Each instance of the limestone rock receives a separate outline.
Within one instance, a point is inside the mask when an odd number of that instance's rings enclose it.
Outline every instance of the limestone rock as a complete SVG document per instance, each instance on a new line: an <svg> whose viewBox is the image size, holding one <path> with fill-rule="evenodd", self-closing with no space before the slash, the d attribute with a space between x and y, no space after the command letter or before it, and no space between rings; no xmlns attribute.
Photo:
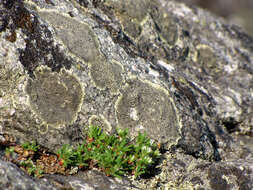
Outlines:
<svg viewBox="0 0 253 190"><path fill-rule="evenodd" d="M83 130L90 124L99 124L109 133L113 133L117 127L128 128L132 137L144 131L153 139L163 145L164 151L160 165L160 172L154 174L147 179L135 181L126 178L124 183L115 181L101 174L102 178L101 183L91 182L84 177L70 177L54 176L49 180L52 185L58 180L67 181L63 186L75 189L83 189L76 184L82 184L88 189L108 189L108 187L116 189L129 189L133 184L136 189L194 188L201 189L252 188L253 175L252 145L250 140L244 140L246 134L251 140L253 132L253 40L238 27L228 25L222 20L205 11L172 1L158 0L105 0L101 1L77 0L30 0L26 1L4 0L0 2L0 126L1 143L5 133L11 135L19 143L35 140L41 145L54 153L63 144L77 145L84 137ZM230 133L238 130L242 136ZM239 159L242 165L233 164ZM220 178L218 185L213 182ZM234 180L240 176L241 181ZM100 179L95 174L94 179ZM24 188L28 184L24 181ZM174 174L175 180L171 181ZM104 181L109 184L104 186Z"/></svg>

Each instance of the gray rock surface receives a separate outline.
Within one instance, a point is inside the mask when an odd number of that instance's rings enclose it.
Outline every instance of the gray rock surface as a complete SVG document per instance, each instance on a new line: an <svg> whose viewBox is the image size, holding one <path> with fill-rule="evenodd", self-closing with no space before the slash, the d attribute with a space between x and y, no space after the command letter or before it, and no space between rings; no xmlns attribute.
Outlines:
<svg viewBox="0 0 253 190"><path fill-rule="evenodd" d="M54 153L63 144L77 145L84 137L85 126L98 123L109 133L113 133L116 127L128 128L133 138L139 131L146 132L150 137L163 145L164 153L155 173L151 176L133 181L129 176L120 181L92 172L91 176L87 174L79 176L54 176L34 181L13 166L15 170L7 170L0 180L10 184L10 189L17 185L12 180L16 174L34 182L37 187L43 189L45 183L50 183L57 189L69 187L73 189L171 189L175 188L190 189L253 189L253 162L252 158L253 114L253 39L236 27L227 24L222 20L198 8L190 8L182 4L170 1L136 0L119 1L115 0L94 1L88 0L70 1L64 0L30 1L0 0L0 69L0 121L1 143L7 133L20 143L34 140ZM29 182L22 180L24 189ZM4 168L10 163L1 162ZM63 180L61 187L55 185Z"/></svg>
<svg viewBox="0 0 253 190"><path fill-rule="evenodd" d="M9 162L7 162L0 160L0 189L3 190L15 190L13 189L28 190L32 189L35 190L56 190L56 188L44 179L43 182L40 182L35 179L33 179L28 175L26 174L15 165Z"/></svg>

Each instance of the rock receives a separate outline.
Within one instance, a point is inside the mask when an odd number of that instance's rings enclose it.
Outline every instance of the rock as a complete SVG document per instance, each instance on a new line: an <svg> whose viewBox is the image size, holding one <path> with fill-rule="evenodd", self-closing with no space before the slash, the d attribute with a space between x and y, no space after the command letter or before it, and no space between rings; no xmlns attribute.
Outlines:
<svg viewBox="0 0 253 190"><path fill-rule="evenodd" d="M118 180L117 178L115 179L110 178L106 176L102 173L94 170L92 170L85 172L81 172L76 176L71 176L51 175L47 175L43 178L55 184L58 189L62 189L67 187L70 188L79 190L83 190L88 189L93 190L100 189L104 190L109 189L121 190L132 189L136 190L140 189L138 188L133 185L126 179Z"/></svg>
<svg viewBox="0 0 253 190"><path fill-rule="evenodd" d="M56 189L53 185L46 181L42 182L38 180L33 179L28 175L21 170L15 165L9 162L5 162L1 160L0 161L0 189L8 190L19 189L26 190L30 189L39 190L56 190Z"/></svg>
<svg viewBox="0 0 253 190"><path fill-rule="evenodd" d="M90 184L85 188L96 189L108 189L110 185L124 189L130 188L133 183L136 188L195 188L216 189L251 188L253 179L252 172L252 146L240 143L238 135L230 133L238 130L244 139L246 134L252 139L253 129L252 123L253 113L253 39L236 27L228 25L222 20L198 8L190 8L183 4L170 1L131 0L121 1L108 0L102 1L81 0L77 1L54 0L42 1L9 1L3 0L0 4L0 39L0 124L1 134L11 135L19 143L35 140L42 146L55 153L63 144L75 145L83 141L85 128L90 124L98 124L109 133L113 133L117 127L128 129L133 138L140 132L146 132L153 139L162 144L164 151L159 167L161 172L137 181L126 179L126 183L119 183L103 175L101 183L91 182L84 177L58 176L51 176L50 183L55 184L59 180L65 181L63 187L70 186L74 189L82 189L75 184ZM233 164L240 159L241 165ZM109 186L104 186L104 181L108 181ZM170 180L174 172L175 181ZM215 179L220 180L218 184L214 183ZM241 181L234 180L240 176ZM40 184L43 179L35 182ZM94 179L100 179L95 174Z"/></svg>
<svg viewBox="0 0 253 190"><path fill-rule="evenodd" d="M161 172L161 174L153 178L151 184L155 187L163 186L165 190L166 189L175 189L179 188L186 189L247 189L252 189L252 166L253 162L252 157L246 160L242 159L236 160L224 161L213 163L208 162L201 160L197 160L190 156L178 153L174 155L166 155L166 160L161 164L164 166ZM143 183L143 189L149 189L149 186L145 186Z"/></svg>
<svg viewBox="0 0 253 190"><path fill-rule="evenodd" d="M45 175L42 180L33 179L23 171L15 165L11 163L0 160L0 185L1 185L0 189L7 190L18 189L27 190L25 189L44 190L53 190L66 188L79 190L90 189L88 190L102 189L106 190L111 188L119 190L128 189L132 188L133 189L137 189L126 180L118 181L114 179L111 179L100 173L96 171L89 171L79 175L80 177L71 176L51 175Z"/></svg>

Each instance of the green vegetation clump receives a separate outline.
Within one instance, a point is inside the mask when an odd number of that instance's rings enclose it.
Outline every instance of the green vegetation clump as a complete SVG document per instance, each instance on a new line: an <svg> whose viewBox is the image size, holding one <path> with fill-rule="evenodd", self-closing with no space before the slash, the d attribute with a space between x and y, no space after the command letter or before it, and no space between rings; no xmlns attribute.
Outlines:
<svg viewBox="0 0 253 190"><path fill-rule="evenodd" d="M21 145L15 144L6 148L5 155L6 160L10 161L16 164L30 175L36 177L41 177L45 174L50 174L59 173L65 175L73 174L73 170L75 172L82 169L86 169L97 168L102 171L108 176L120 177L131 173L136 178L143 174L147 174L151 166L154 166L154 162L160 157L159 146L152 141L144 134L139 133L137 137L132 141L128 136L128 129L123 130L118 129L116 134L112 135L109 135L103 132L101 128L92 126L88 128L87 137L82 144L77 146L75 148L67 144L63 145L57 152L57 157L55 154L49 153L34 141L25 143Z"/></svg>
<svg viewBox="0 0 253 190"><path fill-rule="evenodd" d="M108 135L102 131L102 129L91 125L88 132L87 139L80 145L74 148L67 144L62 147L57 153L60 159L60 164L66 168L75 167L81 168L86 167L90 168L95 167L100 169L106 173L106 175L119 177L124 175L128 173L133 174L135 178L143 174L147 173L148 167L151 166L160 155L159 149L158 145L155 144L144 134L139 133L134 142L127 137L128 133L127 129L123 130L119 129L117 130L117 134L113 135Z"/></svg>
<svg viewBox="0 0 253 190"><path fill-rule="evenodd" d="M7 147L5 150L5 154L7 157L11 157L14 153L15 151L14 147Z"/></svg>
<svg viewBox="0 0 253 190"><path fill-rule="evenodd" d="M35 141L32 141L32 143L27 142L23 144L22 143L22 148L26 150L34 151L34 152L38 151L39 148L39 144L38 146Z"/></svg>
<svg viewBox="0 0 253 190"><path fill-rule="evenodd" d="M40 147L35 141L31 142L32 143L28 142L24 143L21 145L15 145L8 147L6 147L5 152L5 157L6 159L15 163L21 168L26 171L29 175L37 177L41 177L43 173L43 171L40 167L36 165L36 163L33 158L34 158L34 155L39 151Z"/></svg>
<svg viewBox="0 0 253 190"><path fill-rule="evenodd" d="M24 160L20 162L20 167L24 169L30 176L41 177L43 173L43 170L40 168L35 164L34 163L31 159L30 157L28 160Z"/></svg>

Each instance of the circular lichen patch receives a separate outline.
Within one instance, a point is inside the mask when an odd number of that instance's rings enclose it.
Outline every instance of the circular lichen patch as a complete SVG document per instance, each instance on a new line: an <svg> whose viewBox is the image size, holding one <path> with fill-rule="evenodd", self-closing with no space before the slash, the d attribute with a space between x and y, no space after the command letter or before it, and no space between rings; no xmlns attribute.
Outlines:
<svg viewBox="0 0 253 190"><path fill-rule="evenodd" d="M52 72L48 67L42 67L34 71L35 79L29 79L26 86L26 91L29 96L29 102L32 108L38 116L48 124L55 126L63 124L69 124L73 122L77 117L77 113L80 109L82 103L83 97L83 91L81 85L77 79L77 78L67 72L68 71L63 70L59 73Z"/></svg>
<svg viewBox="0 0 253 190"><path fill-rule="evenodd" d="M115 13L119 19L122 26L124 32L128 35L134 39L138 38L140 35L142 30L141 23L146 16L147 15L150 4L150 0L126 0L122 1L106 0L105 4L113 8Z"/></svg>
<svg viewBox="0 0 253 190"><path fill-rule="evenodd" d="M116 114L119 126L130 129L130 133L134 134L137 131L146 131L149 136L163 143L174 144L176 143L179 136L179 126L177 117L174 105L171 100L167 91L161 87L148 82L141 81L136 79L131 79L128 84L124 89L123 93L116 103Z"/></svg>
<svg viewBox="0 0 253 190"><path fill-rule="evenodd" d="M53 26L56 31L56 34L68 48L71 52L81 58L86 62L90 62L95 60L100 54L99 49L99 45L96 37L94 33L87 24L78 21L74 19L61 14L55 12L43 11L44 12L39 12L39 15Z"/></svg>
<svg viewBox="0 0 253 190"><path fill-rule="evenodd" d="M110 89L111 93L115 94L118 90L120 87L123 80L122 75L123 70L123 66L119 63L115 61L107 61L103 59L99 59L99 60L90 64L90 75L96 86L97 87L100 89L104 89L106 88Z"/></svg>

